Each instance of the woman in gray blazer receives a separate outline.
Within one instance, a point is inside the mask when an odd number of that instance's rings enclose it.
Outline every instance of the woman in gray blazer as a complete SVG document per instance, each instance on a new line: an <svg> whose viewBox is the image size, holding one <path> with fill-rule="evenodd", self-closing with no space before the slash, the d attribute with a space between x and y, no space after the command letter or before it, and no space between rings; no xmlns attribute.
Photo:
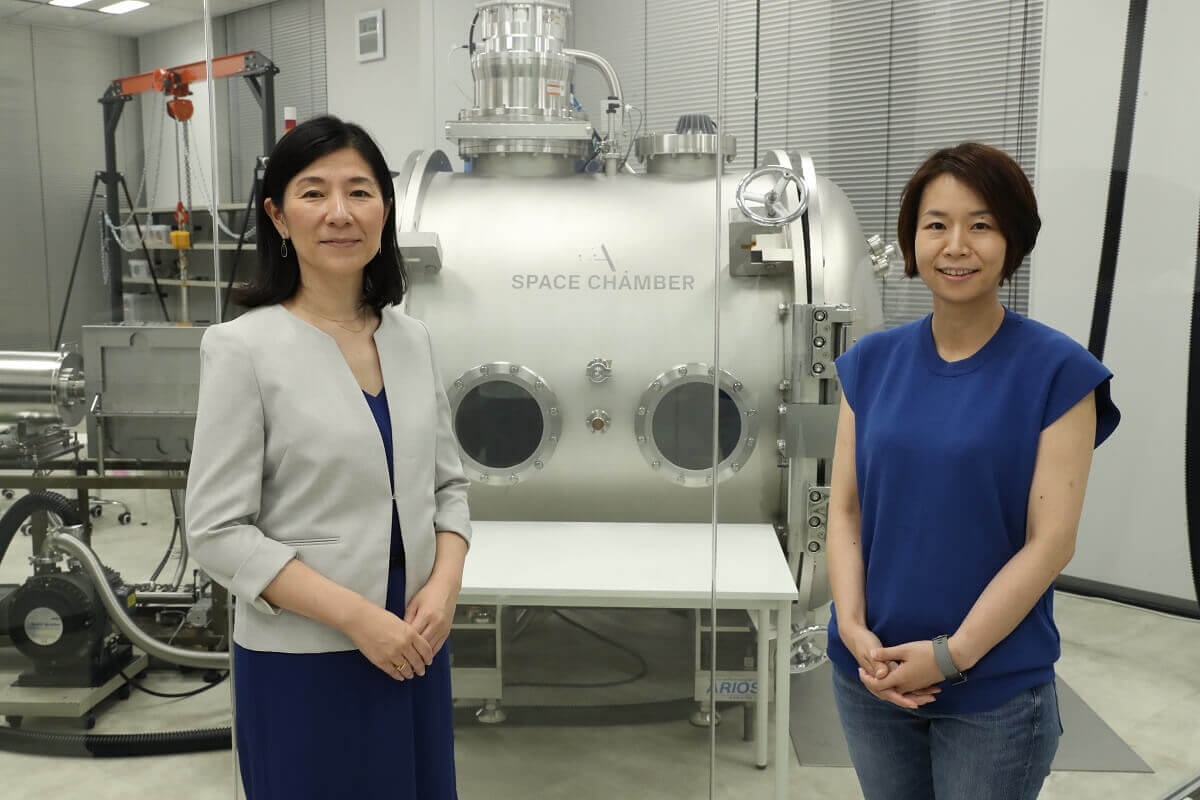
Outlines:
<svg viewBox="0 0 1200 800"><path fill-rule="evenodd" d="M244 785L251 800L339 797L438 800L456 798L447 642L470 535L467 486L426 328L397 309L407 283L396 244L394 189L384 158L365 130L331 116L300 124L279 142L268 161L257 219L260 277L234 299L251 310L232 321L210 327L203 338L201 387L187 493L187 537L195 561L239 600L233 637L237 741Z"/></svg>

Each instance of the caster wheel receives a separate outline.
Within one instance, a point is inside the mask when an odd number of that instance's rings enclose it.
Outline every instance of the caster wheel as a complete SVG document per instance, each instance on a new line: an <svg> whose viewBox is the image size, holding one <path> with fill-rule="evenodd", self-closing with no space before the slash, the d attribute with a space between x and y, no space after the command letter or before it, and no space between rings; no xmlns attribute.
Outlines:
<svg viewBox="0 0 1200 800"><path fill-rule="evenodd" d="M6 499L13 499L14 495L13 490L9 489L0 490L0 494Z"/></svg>
<svg viewBox="0 0 1200 800"><path fill-rule="evenodd" d="M90 730L94 729L97 720L95 714L89 713L84 717L83 722L83 726L86 730Z"/></svg>
<svg viewBox="0 0 1200 800"><path fill-rule="evenodd" d="M94 506L90 509L90 515L94 518L100 518L103 513L103 507L98 505Z"/></svg>
<svg viewBox="0 0 1200 800"><path fill-rule="evenodd" d="M14 729L19 729L21 726L23 721L23 717L18 715L10 715L5 717L5 719L9 726Z"/></svg>
<svg viewBox="0 0 1200 800"><path fill-rule="evenodd" d="M21 526L20 531L23 536L31 536L32 531L31 524L27 523Z"/></svg>
<svg viewBox="0 0 1200 800"><path fill-rule="evenodd" d="M128 512L122 512L117 518L119 525L128 525L131 521L131 514Z"/></svg>
<svg viewBox="0 0 1200 800"><path fill-rule="evenodd" d="M117 690L116 695L120 701L131 699L132 690L129 684L125 684Z"/></svg>

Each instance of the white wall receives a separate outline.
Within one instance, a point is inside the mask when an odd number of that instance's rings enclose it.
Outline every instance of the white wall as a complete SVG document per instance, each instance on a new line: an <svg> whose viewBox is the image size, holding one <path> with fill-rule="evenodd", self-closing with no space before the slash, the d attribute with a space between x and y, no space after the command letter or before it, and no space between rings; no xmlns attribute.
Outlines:
<svg viewBox="0 0 1200 800"><path fill-rule="evenodd" d="M1200 153L1194 145L1200 123L1200 53L1192 44L1192 32L1200 28L1200 4L1187 0L1158 0L1149 4L1124 215L1105 359L1115 376L1111 392L1124 417L1116 435L1096 452L1075 557L1066 570L1067 575L1185 599L1195 599L1188 548L1184 484L1184 443L1190 328L1200 187ZM1048 7L1036 188L1045 227L1033 256L1031 315L1088 343L1112 160L1128 3L1054 0Z"/></svg>
<svg viewBox="0 0 1200 800"><path fill-rule="evenodd" d="M326 34L325 38L329 113L360 124L378 141L393 171L399 169L408 153L416 149L427 149L434 145L433 34L434 0L325 0ZM385 59L358 64L355 56L356 34L355 14L380 8L384 11ZM438 13L452 2L440 0Z"/></svg>

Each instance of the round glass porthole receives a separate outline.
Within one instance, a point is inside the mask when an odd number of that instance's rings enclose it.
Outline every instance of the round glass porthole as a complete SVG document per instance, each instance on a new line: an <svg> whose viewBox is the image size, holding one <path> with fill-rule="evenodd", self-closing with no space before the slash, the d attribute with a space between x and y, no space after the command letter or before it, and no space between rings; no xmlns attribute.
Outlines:
<svg viewBox="0 0 1200 800"><path fill-rule="evenodd" d="M517 483L531 473L543 469L558 440L561 424L555 394L538 375L525 367L507 362L493 362L474 367L456 379L448 392L455 435L460 447L465 469L472 480L481 483Z"/></svg>
<svg viewBox="0 0 1200 800"><path fill-rule="evenodd" d="M712 478L713 394L714 370L706 364L695 363L678 366L656 377L643 394L636 411L635 433L639 448L652 469L673 482L687 486L710 486ZM747 390L736 377L722 369L719 377L717 411L718 480L725 480L740 470L754 449L757 431L757 410Z"/></svg>

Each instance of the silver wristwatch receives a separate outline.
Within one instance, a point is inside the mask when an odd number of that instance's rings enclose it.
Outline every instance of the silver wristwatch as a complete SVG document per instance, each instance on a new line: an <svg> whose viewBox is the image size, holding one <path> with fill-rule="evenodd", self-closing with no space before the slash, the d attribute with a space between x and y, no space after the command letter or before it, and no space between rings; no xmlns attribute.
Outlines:
<svg viewBox="0 0 1200 800"><path fill-rule="evenodd" d="M950 653L947 635L939 635L932 640L935 658L938 665L945 679L953 685L959 685L966 682L966 678L960 670L955 666Z"/></svg>

